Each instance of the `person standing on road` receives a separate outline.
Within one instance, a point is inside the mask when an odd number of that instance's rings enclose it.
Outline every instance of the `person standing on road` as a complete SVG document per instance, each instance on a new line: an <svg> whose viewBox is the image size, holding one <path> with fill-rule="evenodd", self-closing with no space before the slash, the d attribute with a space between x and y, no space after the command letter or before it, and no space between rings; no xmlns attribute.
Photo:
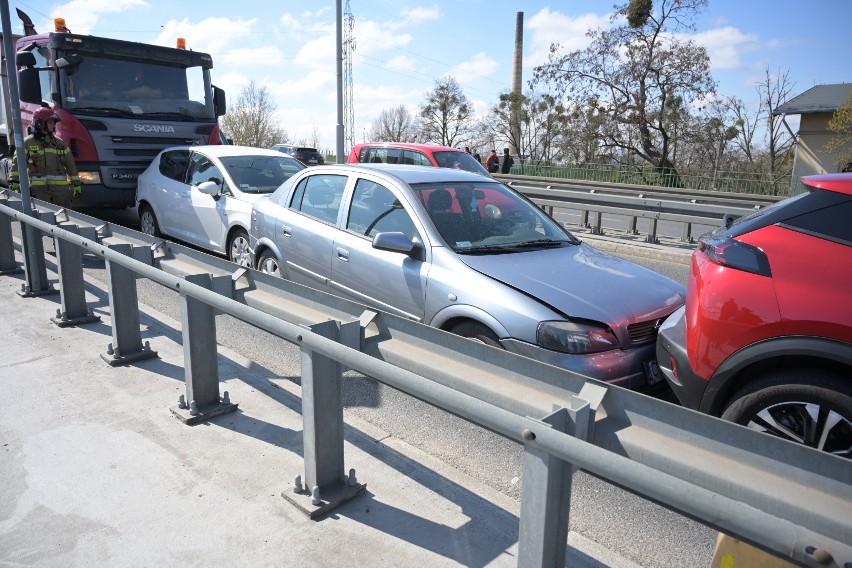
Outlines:
<svg viewBox="0 0 852 568"><path fill-rule="evenodd" d="M33 133L24 138L24 147L26 155L27 171L32 197L65 207L70 207L73 199L83 192L72 153L63 141L55 135L56 123L61 120L52 108L42 107L33 112ZM20 191L20 184L17 160L13 160L9 178L11 190Z"/></svg>
<svg viewBox="0 0 852 568"><path fill-rule="evenodd" d="M496 153L496 150L492 149L489 155L486 160L486 164L485 165L489 173L498 173L500 165L500 161L499 157Z"/></svg>
<svg viewBox="0 0 852 568"><path fill-rule="evenodd" d="M507 174L509 173L514 162L513 158L509 155L509 148L504 148L504 153L501 168L501 174Z"/></svg>

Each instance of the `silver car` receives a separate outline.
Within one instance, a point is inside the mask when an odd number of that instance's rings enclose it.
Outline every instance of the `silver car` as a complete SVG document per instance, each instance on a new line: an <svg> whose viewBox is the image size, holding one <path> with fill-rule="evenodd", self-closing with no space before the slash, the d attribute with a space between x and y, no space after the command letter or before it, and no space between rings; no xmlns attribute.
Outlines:
<svg viewBox="0 0 852 568"><path fill-rule="evenodd" d="M250 265L248 228L252 204L262 195L273 192L290 176L307 167L296 159L271 150L231 145L170 147L160 152L138 179L136 199L142 232L155 236L166 235L214 252L224 254L233 262L246 266Z"/></svg>
<svg viewBox="0 0 852 568"><path fill-rule="evenodd" d="M577 239L525 197L498 181L461 170L415 166L346 164L307 169L293 176L274 193L257 201L253 207L250 234L251 253L258 269L448 331L595 378L631 388L641 388L661 379L654 360L657 329L664 318L684 303L685 291L681 285L648 269L600 251Z"/></svg>

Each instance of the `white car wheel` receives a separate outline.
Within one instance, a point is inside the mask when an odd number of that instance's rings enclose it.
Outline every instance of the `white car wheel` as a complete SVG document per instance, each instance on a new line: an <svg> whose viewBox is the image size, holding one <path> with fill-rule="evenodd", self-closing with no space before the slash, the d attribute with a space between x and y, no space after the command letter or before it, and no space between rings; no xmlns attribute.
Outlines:
<svg viewBox="0 0 852 568"><path fill-rule="evenodd" d="M249 235L243 230L237 230L231 238L228 249L229 251L229 259L240 266L251 267L249 248Z"/></svg>

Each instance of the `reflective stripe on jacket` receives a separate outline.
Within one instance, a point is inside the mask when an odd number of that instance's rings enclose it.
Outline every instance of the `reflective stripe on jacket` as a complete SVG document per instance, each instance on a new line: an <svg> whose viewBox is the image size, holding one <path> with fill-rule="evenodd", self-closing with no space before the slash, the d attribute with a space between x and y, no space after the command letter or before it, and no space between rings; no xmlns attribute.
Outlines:
<svg viewBox="0 0 852 568"><path fill-rule="evenodd" d="M30 135L25 138L24 143L30 185L35 186L50 187L76 185L80 184L79 177L71 151L60 138L48 135L41 137ZM19 174L17 166L17 160L13 160L9 178L10 182L18 181Z"/></svg>

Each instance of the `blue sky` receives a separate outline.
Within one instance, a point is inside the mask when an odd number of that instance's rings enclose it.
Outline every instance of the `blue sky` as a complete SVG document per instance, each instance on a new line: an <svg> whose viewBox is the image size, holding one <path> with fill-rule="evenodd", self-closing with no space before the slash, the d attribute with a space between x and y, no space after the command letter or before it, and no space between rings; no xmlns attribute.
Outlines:
<svg viewBox="0 0 852 568"><path fill-rule="evenodd" d="M73 33L91 34L173 46L177 37L186 37L188 48L212 54L214 62L214 83L225 89L232 102L250 80L267 87L275 98L281 123L294 143L319 133L321 149L334 149L337 119L335 33L336 2L238 1L176 2L172 0L75 0L64 3L10 0L12 32L22 31L15 7L29 14L39 32L52 30L52 17L62 16ZM511 88L517 11L524 12L523 84L532 77L534 67L544 62L552 41L574 49L585 46L585 32L590 26L607 25L614 1L584 0L539 1L471 0L460 1L350 0L356 44L353 66L355 140L359 143L380 111L403 104L415 115L419 104L440 78L453 75L479 114L483 113ZM756 105L756 83L764 79L766 70L788 72L796 95L817 84L852 82L852 32L852 0L710 0L708 8L698 19L696 37L708 50L720 94L736 95Z"/></svg>

